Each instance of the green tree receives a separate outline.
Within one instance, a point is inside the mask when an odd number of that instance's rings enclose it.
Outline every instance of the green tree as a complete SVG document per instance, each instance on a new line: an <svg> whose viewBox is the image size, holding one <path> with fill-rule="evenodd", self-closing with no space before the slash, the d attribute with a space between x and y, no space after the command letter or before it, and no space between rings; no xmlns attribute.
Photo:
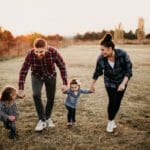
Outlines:
<svg viewBox="0 0 150 150"><path fill-rule="evenodd" d="M125 32L124 30L124 37L125 39L129 39L132 40L137 39L137 35L134 33L133 32L131 29L129 32Z"/></svg>

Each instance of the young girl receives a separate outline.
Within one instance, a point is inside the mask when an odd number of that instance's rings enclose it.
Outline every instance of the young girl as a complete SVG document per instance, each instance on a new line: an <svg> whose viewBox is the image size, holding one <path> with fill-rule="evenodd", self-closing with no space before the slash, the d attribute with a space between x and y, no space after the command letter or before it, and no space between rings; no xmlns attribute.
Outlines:
<svg viewBox="0 0 150 150"><path fill-rule="evenodd" d="M0 120L3 121L4 127L9 130L10 130L8 136L10 139L14 139L18 137L18 135L16 133L16 127L15 122L17 118L18 114L17 106L16 105L15 100L17 96L17 93L15 88L9 86L5 88L4 89L2 92L0 100Z"/></svg>
<svg viewBox="0 0 150 150"><path fill-rule="evenodd" d="M66 97L65 105L68 111L67 120L68 118L68 124L66 125L70 126L74 124L75 124L76 120L75 117L76 113L76 109L79 97L81 93L86 94L93 93L93 91L88 90L84 90L80 88L80 84L78 80L76 79L72 79L70 83L70 88L65 91L62 92L65 94L67 94L67 99Z"/></svg>

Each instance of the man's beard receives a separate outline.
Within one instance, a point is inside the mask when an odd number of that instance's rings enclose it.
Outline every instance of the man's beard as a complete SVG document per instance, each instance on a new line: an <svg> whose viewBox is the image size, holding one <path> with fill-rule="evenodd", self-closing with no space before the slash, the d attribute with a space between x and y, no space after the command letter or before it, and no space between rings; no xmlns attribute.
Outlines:
<svg viewBox="0 0 150 150"><path fill-rule="evenodd" d="M41 55L36 57L39 59L42 59L44 56L45 55Z"/></svg>

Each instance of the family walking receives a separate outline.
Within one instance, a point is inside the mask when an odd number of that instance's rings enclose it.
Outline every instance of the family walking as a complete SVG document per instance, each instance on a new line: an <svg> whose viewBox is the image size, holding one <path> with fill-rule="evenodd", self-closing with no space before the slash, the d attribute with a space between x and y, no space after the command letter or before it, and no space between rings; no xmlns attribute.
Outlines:
<svg viewBox="0 0 150 150"><path fill-rule="evenodd" d="M100 44L100 54L97 60L91 83L89 89L82 89L80 83L79 79L73 79L68 83L67 71L66 67L65 62L61 55L54 47L48 46L46 41L41 38L35 40L33 48L29 50L26 56L23 64L20 71L19 77L19 81L18 94L13 87L6 87L2 92L0 103L0 118L3 122L5 127L10 130L9 137L13 139L17 136L16 131L15 122L18 114L17 112L17 108L15 104L15 100L17 97L21 98L25 97L24 86L27 74L29 69L31 68L31 79L33 98L35 106L36 111L38 116L38 122L35 128L35 131L41 131L47 127L54 127L55 125L51 117L54 103L55 99L56 85L56 80L57 74L55 66L57 66L60 71L61 76L62 80L62 87L61 89L63 94L66 94L66 98L65 105L68 112L67 115L67 125L70 126L76 124L76 114L77 104L79 100L80 94L90 94L95 92L95 84L99 76L103 75L104 77L105 88L107 92L108 96L108 123L106 127L106 132L112 132L118 126L115 122L115 118L118 111L120 107L122 99L127 87L128 82L132 75L132 64L130 59L126 51L120 49L116 49L111 34L107 33L101 41ZM47 98L46 106L44 107L42 102L42 98L41 91L44 84Z"/></svg>

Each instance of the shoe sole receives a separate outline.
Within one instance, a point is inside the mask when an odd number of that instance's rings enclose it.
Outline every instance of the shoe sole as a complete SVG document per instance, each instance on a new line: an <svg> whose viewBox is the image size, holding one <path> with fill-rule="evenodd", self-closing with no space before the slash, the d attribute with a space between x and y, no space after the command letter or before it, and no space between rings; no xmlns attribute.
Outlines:
<svg viewBox="0 0 150 150"><path fill-rule="evenodd" d="M112 133L113 131L114 130L110 131L106 130L108 133Z"/></svg>
<svg viewBox="0 0 150 150"><path fill-rule="evenodd" d="M37 132L43 131L46 127L42 127L44 128L40 130L36 130L35 128L36 133Z"/></svg>
<svg viewBox="0 0 150 150"><path fill-rule="evenodd" d="M48 126L46 127L51 128L55 127L55 125L53 126Z"/></svg>

